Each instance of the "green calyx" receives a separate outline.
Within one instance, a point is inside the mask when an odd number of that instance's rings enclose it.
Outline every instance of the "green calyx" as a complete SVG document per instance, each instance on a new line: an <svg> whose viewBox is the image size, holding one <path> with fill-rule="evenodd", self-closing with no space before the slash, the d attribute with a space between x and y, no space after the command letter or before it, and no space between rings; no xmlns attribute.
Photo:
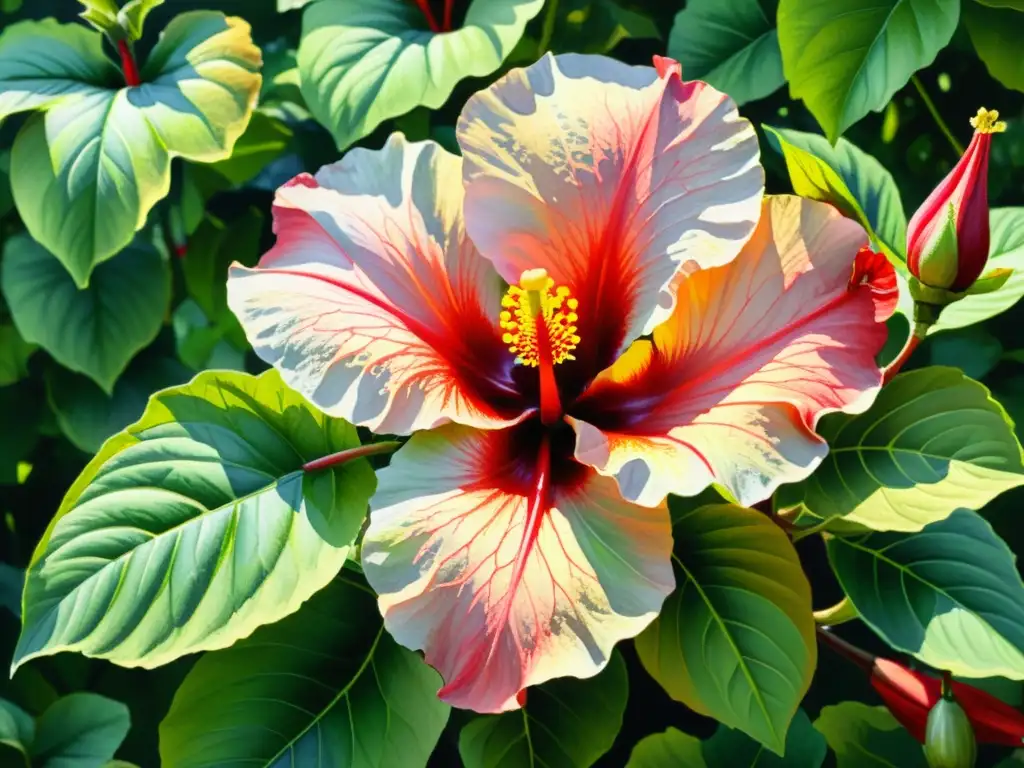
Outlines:
<svg viewBox="0 0 1024 768"><path fill-rule="evenodd" d="M977 748L973 729L967 716L960 704L953 699L947 689L930 711L926 724L924 751L925 757L930 768L974 768Z"/></svg>

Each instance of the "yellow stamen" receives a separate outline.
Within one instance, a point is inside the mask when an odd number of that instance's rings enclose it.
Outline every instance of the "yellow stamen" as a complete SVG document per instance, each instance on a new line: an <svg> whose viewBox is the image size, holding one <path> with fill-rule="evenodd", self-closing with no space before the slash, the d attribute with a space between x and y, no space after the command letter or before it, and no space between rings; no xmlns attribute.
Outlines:
<svg viewBox="0 0 1024 768"><path fill-rule="evenodd" d="M1004 132L1007 127L1006 122L998 120L999 112L995 110L988 110L983 107L980 107L975 117L970 118L970 124L978 133L987 134Z"/></svg>
<svg viewBox="0 0 1024 768"><path fill-rule="evenodd" d="M517 355L516 362L531 367L539 366L541 355L538 342L537 319L544 323L552 364L576 359L571 353L580 341L576 328L578 301L570 296L569 289L563 286L555 287L554 281L544 269L531 269L522 273L519 286L511 285L502 300L503 310L499 317L501 327L504 331L503 342L509 345L510 351Z"/></svg>

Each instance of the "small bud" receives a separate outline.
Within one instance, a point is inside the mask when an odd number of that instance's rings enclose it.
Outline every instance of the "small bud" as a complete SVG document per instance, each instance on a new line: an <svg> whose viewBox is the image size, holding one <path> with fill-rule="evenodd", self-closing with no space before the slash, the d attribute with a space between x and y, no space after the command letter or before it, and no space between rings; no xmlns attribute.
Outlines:
<svg viewBox="0 0 1024 768"><path fill-rule="evenodd" d="M970 722L963 708L953 699L944 695L935 704L929 713L927 720L924 747L924 754L930 768L974 768L977 750L975 736Z"/></svg>
<svg viewBox="0 0 1024 768"><path fill-rule="evenodd" d="M988 257L990 237L987 192L987 176L991 138L992 134L1004 131L1007 124L998 120L998 112L981 108L970 124L976 129L972 140L957 164L929 196L913 216L908 227L907 265L912 275L928 288L958 293L967 290L982 273Z"/></svg>

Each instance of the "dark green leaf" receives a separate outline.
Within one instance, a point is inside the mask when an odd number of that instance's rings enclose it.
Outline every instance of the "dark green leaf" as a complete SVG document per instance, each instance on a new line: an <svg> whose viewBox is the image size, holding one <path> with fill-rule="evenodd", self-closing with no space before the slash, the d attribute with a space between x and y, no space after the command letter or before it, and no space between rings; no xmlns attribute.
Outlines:
<svg viewBox="0 0 1024 768"><path fill-rule="evenodd" d="M937 334L929 338L928 349L930 364L958 367L969 377L982 380L998 363L1003 354L1003 346L997 337L979 328L970 329L950 331Z"/></svg>
<svg viewBox="0 0 1024 768"><path fill-rule="evenodd" d="M827 753L827 746L821 734L815 730L803 709L798 709L787 733L784 755L780 756L767 751L763 746L741 732L721 725L712 737L703 743L702 752L708 766L728 766L734 768L821 768Z"/></svg>
<svg viewBox="0 0 1024 768"><path fill-rule="evenodd" d="M38 718L32 752L32 764L41 768L96 768L112 758L127 734L130 726L130 715L127 707L120 703L94 693L73 693L56 701Z"/></svg>
<svg viewBox="0 0 1024 768"><path fill-rule="evenodd" d="M551 40L551 49L555 51L600 54L608 53L624 39L660 39L660 33L651 18L639 12L624 8L612 0L559 0L558 15Z"/></svg>
<svg viewBox="0 0 1024 768"><path fill-rule="evenodd" d="M0 386L7 386L23 379L28 375L28 360L37 347L23 339L14 326L7 324L0 324Z"/></svg>
<svg viewBox="0 0 1024 768"><path fill-rule="evenodd" d="M1024 35L1024 15L1021 8L1015 9L1007 7L988 7L979 3L966 2L964 6L964 20L972 42L979 56L993 77L1008 88L1024 91L1024 58L1021 54L1020 45Z"/></svg>
<svg viewBox="0 0 1024 768"><path fill-rule="evenodd" d="M921 747L884 707L871 707L859 702L849 701L833 706L824 707L813 726L825 736L828 745L836 752L837 768L927 768Z"/></svg>

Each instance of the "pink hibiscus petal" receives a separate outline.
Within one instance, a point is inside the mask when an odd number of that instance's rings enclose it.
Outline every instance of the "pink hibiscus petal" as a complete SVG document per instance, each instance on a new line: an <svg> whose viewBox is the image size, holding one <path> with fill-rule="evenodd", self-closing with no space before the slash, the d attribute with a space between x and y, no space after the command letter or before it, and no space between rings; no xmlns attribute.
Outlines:
<svg viewBox="0 0 1024 768"><path fill-rule="evenodd" d="M314 178L305 173L278 190L273 212L277 242L254 270L234 264L228 280L228 301L258 355L279 369L286 383L328 413L381 432L402 434L452 421L488 428L512 423L525 409L509 375L513 364L496 321L503 289L499 278L466 237L462 219L461 160L431 142L409 143L396 133L380 151L352 150L338 163L322 168Z"/></svg>
<svg viewBox="0 0 1024 768"><path fill-rule="evenodd" d="M579 380L584 380L612 362L629 342L667 316L672 307L671 279L677 270L722 265L734 258L757 224L764 181L754 129L728 97L702 82L682 82L678 63L658 57L657 68L628 66L607 57L550 54L526 69L515 69L468 101L458 122L457 137L463 150L467 229L480 250L511 284L527 269L543 268L579 300Z"/></svg>
<svg viewBox="0 0 1024 768"><path fill-rule="evenodd" d="M573 408L570 421L577 433L576 458L617 479L625 498L644 504L659 504L667 493L695 495L713 481L724 485L741 503L749 505L765 499L781 484L809 476L829 450L813 428L822 415L831 411L864 412L880 388L881 374L874 358L886 340L885 320L893 313L898 296L894 271L885 258L866 249L868 238L863 229L830 206L790 196L768 197L758 229L734 263L678 278L678 303L672 316L654 331L654 342L638 341L615 365L601 375Z"/></svg>
<svg viewBox="0 0 1024 768"><path fill-rule="evenodd" d="M438 695L453 705L482 712L498 712L521 707L523 689L557 676L591 677L605 666L616 641L635 636L653 620L674 584L670 560L672 538L667 508L648 509L623 501L614 482L564 457L565 466L550 473L549 503L533 508L532 474L516 470L537 460L535 455L526 456L514 430L483 431L452 425L414 435L380 476L361 556L364 573L377 594L387 629L400 644L425 651L426 660L442 674L445 684Z"/></svg>

